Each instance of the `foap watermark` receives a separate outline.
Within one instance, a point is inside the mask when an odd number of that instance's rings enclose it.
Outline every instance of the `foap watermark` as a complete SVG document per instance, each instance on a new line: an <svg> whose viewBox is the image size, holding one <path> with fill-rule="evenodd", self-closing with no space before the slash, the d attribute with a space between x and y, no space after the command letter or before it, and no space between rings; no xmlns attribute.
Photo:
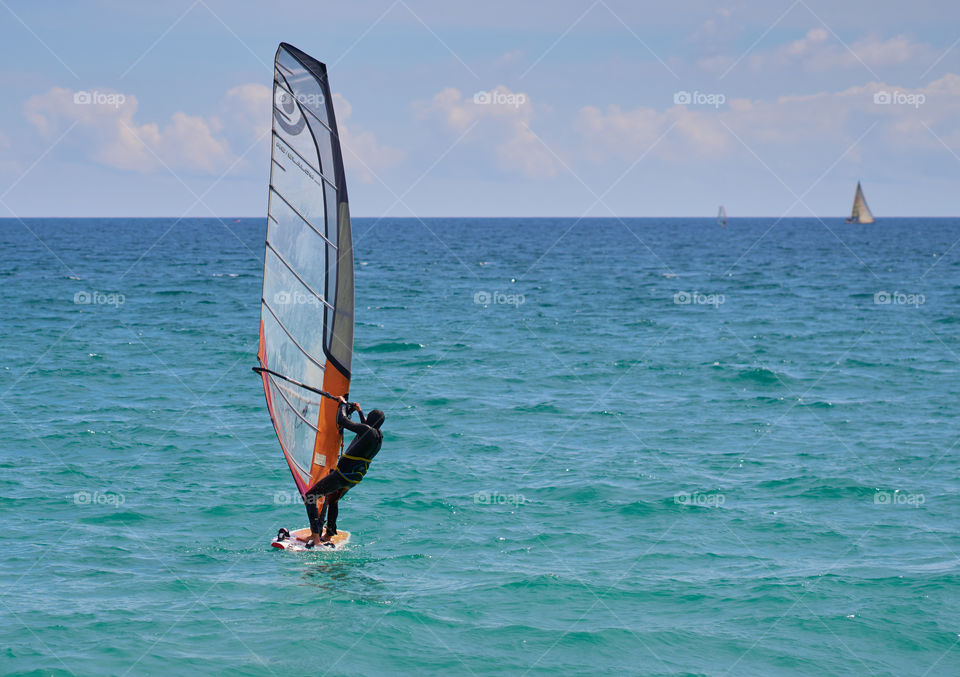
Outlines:
<svg viewBox="0 0 960 677"><path fill-rule="evenodd" d="M521 494L504 494L496 492L478 492L473 495L474 503L478 505L510 505L517 506L525 504L528 500Z"/></svg>
<svg viewBox="0 0 960 677"><path fill-rule="evenodd" d="M874 495L874 505L885 505L918 507L926 502L924 494L904 492L899 490L893 491L877 491Z"/></svg>
<svg viewBox="0 0 960 677"><path fill-rule="evenodd" d="M704 93L706 92L680 90L673 94L673 100L675 105L683 105L712 106L717 109L726 102L726 96L721 93Z"/></svg>
<svg viewBox="0 0 960 677"><path fill-rule="evenodd" d="M525 303L526 299L524 294L508 294L497 291L490 292L486 291L477 291L474 295L474 303L480 305L486 306L491 305L510 305L517 308Z"/></svg>
<svg viewBox="0 0 960 677"><path fill-rule="evenodd" d="M121 93L107 93L95 91L78 91L73 95L74 104L79 105L89 105L112 106L117 109L126 102L126 96Z"/></svg>
<svg viewBox="0 0 960 677"><path fill-rule="evenodd" d="M286 506L305 502L299 492L287 491L280 490L275 492L273 495L273 505L279 505Z"/></svg>
<svg viewBox="0 0 960 677"><path fill-rule="evenodd" d="M479 91L474 94L473 99L474 104L479 105L494 105L511 106L518 108L527 102L526 94L520 93L505 92L497 90L492 91Z"/></svg>
<svg viewBox="0 0 960 677"><path fill-rule="evenodd" d="M873 100L874 104L881 105L903 105L912 106L917 109L926 102L926 96L921 93L911 93L896 91L898 90L890 91L883 90L874 93Z"/></svg>
<svg viewBox="0 0 960 677"><path fill-rule="evenodd" d="M320 93L301 93L293 94L278 86L275 92L275 104L285 109L290 108L294 100L302 105L319 107L325 105L325 97Z"/></svg>
<svg viewBox="0 0 960 677"><path fill-rule="evenodd" d="M707 305L716 308L725 303L725 295L721 294L704 294L697 291L690 292L684 291L678 291L673 296L673 300L676 305Z"/></svg>
<svg viewBox="0 0 960 677"><path fill-rule="evenodd" d="M916 308L925 303L925 295L914 293L906 293L898 291L891 292L879 291L874 294L874 301L875 305L884 305L911 306Z"/></svg>
<svg viewBox="0 0 960 677"><path fill-rule="evenodd" d="M86 505L98 505L116 507L125 504L125 497L123 494L111 492L103 492L96 490L92 492L88 491L78 491L69 497L75 505L79 506Z"/></svg>
<svg viewBox="0 0 960 677"><path fill-rule="evenodd" d="M73 301L75 305L107 305L117 307L124 304L126 299L124 294L116 292L103 292L95 290L93 291L79 291L74 294Z"/></svg>
<svg viewBox="0 0 960 677"><path fill-rule="evenodd" d="M710 492L706 493L698 492L691 493L685 492L678 492L674 497L674 502L679 505L702 507L719 507L725 504L725 495L718 492Z"/></svg>
<svg viewBox="0 0 960 677"><path fill-rule="evenodd" d="M282 291L274 293L274 302L278 305L312 305L319 306L322 302L315 296L294 290L292 291Z"/></svg>

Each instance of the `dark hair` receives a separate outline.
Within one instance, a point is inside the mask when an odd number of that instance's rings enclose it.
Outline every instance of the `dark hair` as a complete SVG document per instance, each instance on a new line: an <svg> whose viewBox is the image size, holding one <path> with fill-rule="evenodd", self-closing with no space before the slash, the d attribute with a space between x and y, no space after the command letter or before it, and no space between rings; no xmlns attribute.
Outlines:
<svg viewBox="0 0 960 677"><path fill-rule="evenodd" d="M366 415L366 423L375 428L379 429L385 419L385 415L384 412L378 409L373 409Z"/></svg>

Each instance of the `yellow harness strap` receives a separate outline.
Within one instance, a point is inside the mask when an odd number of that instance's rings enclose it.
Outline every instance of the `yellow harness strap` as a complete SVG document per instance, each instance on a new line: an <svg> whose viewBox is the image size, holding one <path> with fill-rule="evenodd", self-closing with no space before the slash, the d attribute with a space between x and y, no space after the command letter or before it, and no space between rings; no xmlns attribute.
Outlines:
<svg viewBox="0 0 960 677"><path fill-rule="evenodd" d="M356 484L360 482L360 480L352 480L348 478L337 468L336 467L335 472L339 473L344 480L351 484Z"/></svg>

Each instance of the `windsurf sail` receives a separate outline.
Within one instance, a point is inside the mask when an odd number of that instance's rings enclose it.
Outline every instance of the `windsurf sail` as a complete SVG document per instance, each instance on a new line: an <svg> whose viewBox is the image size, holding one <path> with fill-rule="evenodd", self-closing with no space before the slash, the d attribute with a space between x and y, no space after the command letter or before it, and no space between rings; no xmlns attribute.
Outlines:
<svg viewBox="0 0 960 677"><path fill-rule="evenodd" d="M325 65L289 44L281 43L275 56L271 164L258 357L267 405L284 455L301 494L336 466L342 439L336 423L337 403L332 397L346 396L349 392L354 330L354 267L347 191L333 103Z"/></svg>
<svg viewBox="0 0 960 677"><path fill-rule="evenodd" d="M851 215L846 222L854 222L864 224L869 224L874 223L874 218L866 202L860 182L858 181L853 205Z"/></svg>
<svg viewBox="0 0 960 677"><path fill-rule="evenodd" d="M719 207L717 219L718 224L723 225L721 226L726 226L727 222L727 217L725 208L722 204Z"/></svg>

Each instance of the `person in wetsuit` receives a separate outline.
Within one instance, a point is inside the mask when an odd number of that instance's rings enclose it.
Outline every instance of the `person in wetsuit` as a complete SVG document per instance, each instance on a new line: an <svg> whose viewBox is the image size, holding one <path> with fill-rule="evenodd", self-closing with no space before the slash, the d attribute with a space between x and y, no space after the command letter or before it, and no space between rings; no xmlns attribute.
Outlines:
<svg viewBox="0 0 960 677"><path fill-rule="evenodd" d="M340 457L337 467L312 486L304 496L307 513L310 521L311 535L307 541L308 547L330 541L337 532L338 503L344 493L362 480L372 460L380 450L382 442L381 426L385 418L384 412L375 408L365 417L359 405L347 402L345 398L340 397L337 418L337 426L357 434L346 450ZM354 409L359 414L360 423L355 423L349 419ZM320 535L326 517L326 532ZM322 509L318 509L317 504L322 498L323 502Z"/></svg>

